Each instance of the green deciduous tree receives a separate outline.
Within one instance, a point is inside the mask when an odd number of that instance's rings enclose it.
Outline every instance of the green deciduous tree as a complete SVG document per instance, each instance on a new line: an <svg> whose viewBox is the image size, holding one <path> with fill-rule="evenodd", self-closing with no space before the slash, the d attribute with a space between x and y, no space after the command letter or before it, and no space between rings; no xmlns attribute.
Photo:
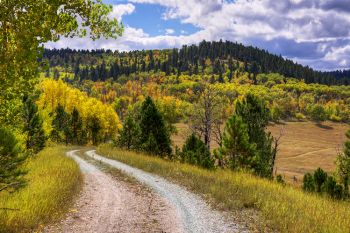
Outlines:
<svg viewBox="0 0 350 233"><path fill-rule="evenodd" d="M26 149L31 150L35 153L37 153L42 150L45 146L46 140L47 139L45 133L43 129L43 124L42 120L39 115L37 105L36 105L31 97L28 97L24 99L23 119L24 121L24 132L26 135Z"/></svg>
<svg viewBox="0 0 350 233"><path fill-rule="evenodd" d="M164 121L163 117L157 109L151 97L147 97L143 103L141 108L140 117L140 127L141 131L140 138L140 145L146 152L154 154L163 156L170 155L172 151L171 146L170 136Z"/></svg>
<svg viewBox="0 0 350 233"><path fill-rule="evenodd" d="M1 85L0 100L0 123L11 124L20 122L21 102L21 95L30 93L33 89L37 77L39 64L43 51L43 44L49 41L56 41L62 36L72 37L89 35L92 39L97 39L102 36L108 38L115 38L121 34L123 30L122 25L118 23L116 19L109 18L109 14L112 10L112 6L103 4L101 0L62 0L58 1L46 0L5 0L0 2L0 81Z"/></svg>

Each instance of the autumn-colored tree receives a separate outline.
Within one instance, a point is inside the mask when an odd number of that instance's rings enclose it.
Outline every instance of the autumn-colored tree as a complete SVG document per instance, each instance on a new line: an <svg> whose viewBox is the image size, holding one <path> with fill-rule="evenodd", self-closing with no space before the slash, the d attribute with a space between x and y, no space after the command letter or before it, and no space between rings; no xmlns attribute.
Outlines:
<svg viewBox="0 0 350 233"><path fill-rule="evenodd" d="M115 38L121 35L123 29L122 25L118 23L116 19L109 18L109 14L112 10L112 6L103 4L101 0L63 0L59 1L41 0L6 0L0 2L0 81L2 90L0 93L0 122L8 124L20 122L21 100L21 94L28 94L33 90L37 75L40 59L43 53L43 44L49 41L56 41L62 36L86 36L88 31L91 39L97 39L102 36L106 38Z"/></svg>

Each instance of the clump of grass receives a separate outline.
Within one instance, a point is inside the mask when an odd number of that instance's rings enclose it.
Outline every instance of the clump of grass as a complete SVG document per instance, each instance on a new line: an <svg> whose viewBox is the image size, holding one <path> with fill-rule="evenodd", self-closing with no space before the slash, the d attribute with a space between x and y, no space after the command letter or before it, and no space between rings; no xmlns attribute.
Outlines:
<svg viewBox="0 0 350 233"><path fill-rule="evenodd" d="M80 189L82 178L78 165L71 159L65 156L66 148L62 147L56 147L52 148L47 148L34 157L29 159L27 163L23 166L28 172L25 177L27 181L27 185L23 188L13 193L0 192L0 208L8 208L13 210L0 209L0 232L29 232L40 227L44 224L59 219L65 213L67 206L72 201L73 197Z"/></svg>
<svg viewBox="0 0 350 233"><path fill-rule="evenodd" d="M347 202L339 202L314 195L305 193L295 188L288 186L283 186L275 182L258 178L252 175L239 172L235 172L227 170L216 170L212 171L203 169L189 165L164 160L159 158L111 148L110 146L104 145L97 149L99 153L113 159L115 159L130 165L175 181L187 187L197 193L203 194L213 200L216 205L230 211L236 211L243 208L252 208L257 209L268 223L270 227L281 232L327 232L331 233L342 232L349 232L350 226L350 204Z"/></svg>

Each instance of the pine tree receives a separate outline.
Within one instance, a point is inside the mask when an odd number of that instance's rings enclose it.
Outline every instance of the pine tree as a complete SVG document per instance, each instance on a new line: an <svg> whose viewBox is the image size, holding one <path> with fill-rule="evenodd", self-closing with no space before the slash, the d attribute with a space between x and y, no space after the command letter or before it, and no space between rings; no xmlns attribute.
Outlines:
<svg viewBox="0 0 350 233"><path fill-rule="evenodd" d="M55 116L52 123L53 129L51 133L51 137L54 141L59 142L64 142L67 144L70 142L71 138L70 118L69 114L65 111L63 106L62 105L58 105L55 110Z"/></svg>
<svg viewBox="0 0 350 233"><path fill-rule="evenodd" d="M91 117L89 117L88 120L87 126L90 134L91 140L93 144L94 145L98 145L100 139L100 135L99 135L101 128L100 122L98 118L95 116Z"/></svg>
<svg viewBox="0 0 350 233"><path fill-rule="evenodd" d="M134 149L138 149L139 147L140 133L140 127L131 116L128 115L125 120L117 142L118 146L125 148L129 150Z"/></svg>
<svg viewBox="0 0 350 233"><path fill-rule="evenodd" d="M18 146L18 142L15 136L11 132L11 131L0 126L0 192L6 190L11 191L21 187L25 183L21 176L24 172L20 170L19 166L23 162L25 157L21 155L20 147Z"/></svg>
<svg viewBox="0 0 350 233"><path fill-rule="evenodd" d="M233 115L226 123L225 129L223 134L222 145L215 153L219 160L221 166L227 166L233 169L239 168L243 168L250 169L251 165L255 158L256 154L255 147L257 146L253 143L250 143L249 139L248 128L247 124L243 122L242 118L237 115Z"/></svg>
<svg viewBox="0 0 350 233"><path fill-rule="evenodd" d="M348 140L345 143L343 153L340 153L337 158L337 173L343 185L344 191L346 196L350 195L349 194L349 190L348 185L349 187L350 169L350 129L348 132L347 130L346 136Z"/></svg>
<svg viewBox="0 0 350 233"><path fill-rule="evenodd" d="M315 184L315 188L316 192L320 193L322 190L321 191L322 186L326 181L328 175L327 174L323 169L319 168L317 169L316 169L313 176Z"/></svg>
<svg viewBox="0 0 350 233"><path fill-rule="evenodd" d="M272 176L275 153L277 150L273 145L274 139L271 135L271 133L266 133L265 131L268 124L269 119L270 115L269 111L264 102L257 97L251 94L248 94L243 101L237 102L236 107L235 114L241 117L241 118L248 128L249 142L256 145L257 154L257 158L254 162L253 167L256 174L263 177L270 177Z"/></svg>
<svg viewBox="0 0 350 233"><path fill-rule="evenodd" d="M182 151L180 154L181 160L188 163L201 166L205 168L210 168L214 167L214 161L211 156L209 150L203 141L198 138L193 132L186 140L185 144L183 146Z"/></svg>
<svg viewBox="0 0 350 233"><path fill-rule="evenodd" d="M73 143L81 145L82 144L85 142L85 132L83 128L83 122L78 110L74 107L73 111L72 111L70 119L70 123L72 139Z"/></svg>
<svg viewBox="0 0 350 233"><path fill-rule="evenodd" d="M45 133L43 129L43 123L39 115L38 110L38 109L32 98L28 97L24 99L23 117L24 123L24 133L25 131L27 137L26 140L26 149L33 151L34 153L38 153L40 151L45 147L46 139Z"/></svg>
<svg viewBox="0 0 350 233"><path fill-rule="evenodd" d="M140 143L142 147L146 152L155 154L163 156L170 155L172 151L171 146L170 136L164 121L163 117L158 110L155 105L151 97L147 97L143 103L141 109L140 118L140 126L141 132L140 139Z"/></svg>

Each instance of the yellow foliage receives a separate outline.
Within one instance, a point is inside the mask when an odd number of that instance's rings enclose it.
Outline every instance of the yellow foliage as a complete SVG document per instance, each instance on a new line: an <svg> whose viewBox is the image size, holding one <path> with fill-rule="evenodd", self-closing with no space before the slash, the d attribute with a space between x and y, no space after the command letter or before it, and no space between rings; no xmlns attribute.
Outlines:
<svg viewBox="0 0 350 233"><path fill-rule="evenodd" d="M50 133L52 129L51 123L53 118L52 114L55 110L55 109L59 104L63 106L68 113L72 112L75 107L79 112L84 124L89 117L96 117L100 120L101 128L101 133L107 135L114 135L122 126L118 117L112 106L105 104L94 98L88 97L86 93L84 93L79 90L69 86L61 80L57 81L50 79L45 79L40 83L39 88L42 92L37 102L41 116L44 120L44 128L47 133Z"/></svg>

